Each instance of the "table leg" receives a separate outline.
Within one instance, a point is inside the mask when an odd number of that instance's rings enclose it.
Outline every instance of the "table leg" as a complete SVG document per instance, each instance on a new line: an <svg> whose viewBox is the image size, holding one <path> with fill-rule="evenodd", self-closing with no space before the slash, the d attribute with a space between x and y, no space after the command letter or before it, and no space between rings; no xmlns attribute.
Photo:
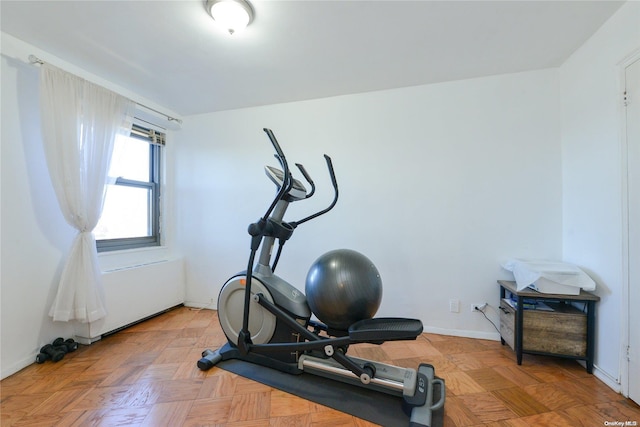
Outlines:
<svg viewBox="0 0 640 427"><path fill-rule="evenodd" d="M505 298L506 294L505 289L504 287L500 286L500 294L499 305L497 306L501 307L501 301ZM501 344L504 345L506 344L505 340L504 340L501 335L500 341L501 339Z"/></svg>
<svg viewBox="0 0 640 427"><path fill-rule="evenodd" d="M517 297L516 318L516 324L515 343L517 360L517 364L520 365L522 364L523 349L523 326L524 304L524 298L520 296Z"/></svg>
<svg viewBox="0 0 640 427"><path fill-rule="evenodd" d="M587 301L587 352L586 369L589 374L593 374L593 367L595 348L595 301Z"/></svg>

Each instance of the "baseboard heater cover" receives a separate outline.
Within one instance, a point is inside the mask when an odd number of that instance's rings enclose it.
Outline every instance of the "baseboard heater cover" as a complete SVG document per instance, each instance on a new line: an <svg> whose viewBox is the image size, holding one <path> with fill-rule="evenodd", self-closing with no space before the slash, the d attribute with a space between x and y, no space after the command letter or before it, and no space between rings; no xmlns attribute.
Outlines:
<svg viewBox="0 0 640 427"><path fill-rule="evenodd" d="M164 314L179 308L184 307L182 303L175 306L166 309L133 322L104 333L99 338L104 338L117 333L124 330L136 325Z"/></svg>
<svg viewBox="0 0 640 427"><path fill-rule="evenodd" d="M146 264L125 269L115 270L103 273L103 282L107 312L107 316L94 322L86 323L76 323L75 328L76 341L83 344L90 344L98 340L103 336L130 326L143 320L148 319L173 307L184 304L185 288L185 279L183 259L174 259L155 263Z"/></svg>

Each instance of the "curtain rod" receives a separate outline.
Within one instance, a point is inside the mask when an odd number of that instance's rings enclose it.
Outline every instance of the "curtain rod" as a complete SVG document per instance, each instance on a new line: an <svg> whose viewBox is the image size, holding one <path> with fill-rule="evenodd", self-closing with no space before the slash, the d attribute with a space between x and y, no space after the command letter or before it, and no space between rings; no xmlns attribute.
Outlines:
<svg viewBox="0 0 640 427"><path fill-rule="evenodd" d="M162 116L166 117L169 122L174 121L181 125L182 124L182 120L171 116L164 113L134 100L128 99L135 103L139 106L156 113ZM34 65L44 65L45 61L32 54L28 56L29 62Z"/></svg>

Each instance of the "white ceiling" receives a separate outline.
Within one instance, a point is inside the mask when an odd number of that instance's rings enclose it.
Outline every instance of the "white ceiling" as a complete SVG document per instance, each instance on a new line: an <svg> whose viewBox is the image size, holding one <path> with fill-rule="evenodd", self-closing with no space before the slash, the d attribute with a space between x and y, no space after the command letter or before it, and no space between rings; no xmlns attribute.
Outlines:
<svg viewBox="0 0 640 427"><path fill-rule="evenodd" d="M243 33L229 36L216 29L201 0L163 1L124 0L120 1L0 0L1 30L182 115L318 98L558 66L602 25L623 3L614 1L330 1L297 0L293 1L252 1L256 19Z"/></svg>

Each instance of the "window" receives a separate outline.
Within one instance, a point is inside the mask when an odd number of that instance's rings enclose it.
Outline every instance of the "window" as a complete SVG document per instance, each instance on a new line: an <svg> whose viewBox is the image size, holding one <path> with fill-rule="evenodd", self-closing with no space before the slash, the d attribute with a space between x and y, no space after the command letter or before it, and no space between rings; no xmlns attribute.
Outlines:
<svg viewBox="0 0 640 427"><path fill-rule="evenodd" d="M160 246L160 204L161 160L166 134L134 124L130 136L116 139L109 174L113 182L108 186L101 218L94 231L98 252L154 246Z"/></svg>

